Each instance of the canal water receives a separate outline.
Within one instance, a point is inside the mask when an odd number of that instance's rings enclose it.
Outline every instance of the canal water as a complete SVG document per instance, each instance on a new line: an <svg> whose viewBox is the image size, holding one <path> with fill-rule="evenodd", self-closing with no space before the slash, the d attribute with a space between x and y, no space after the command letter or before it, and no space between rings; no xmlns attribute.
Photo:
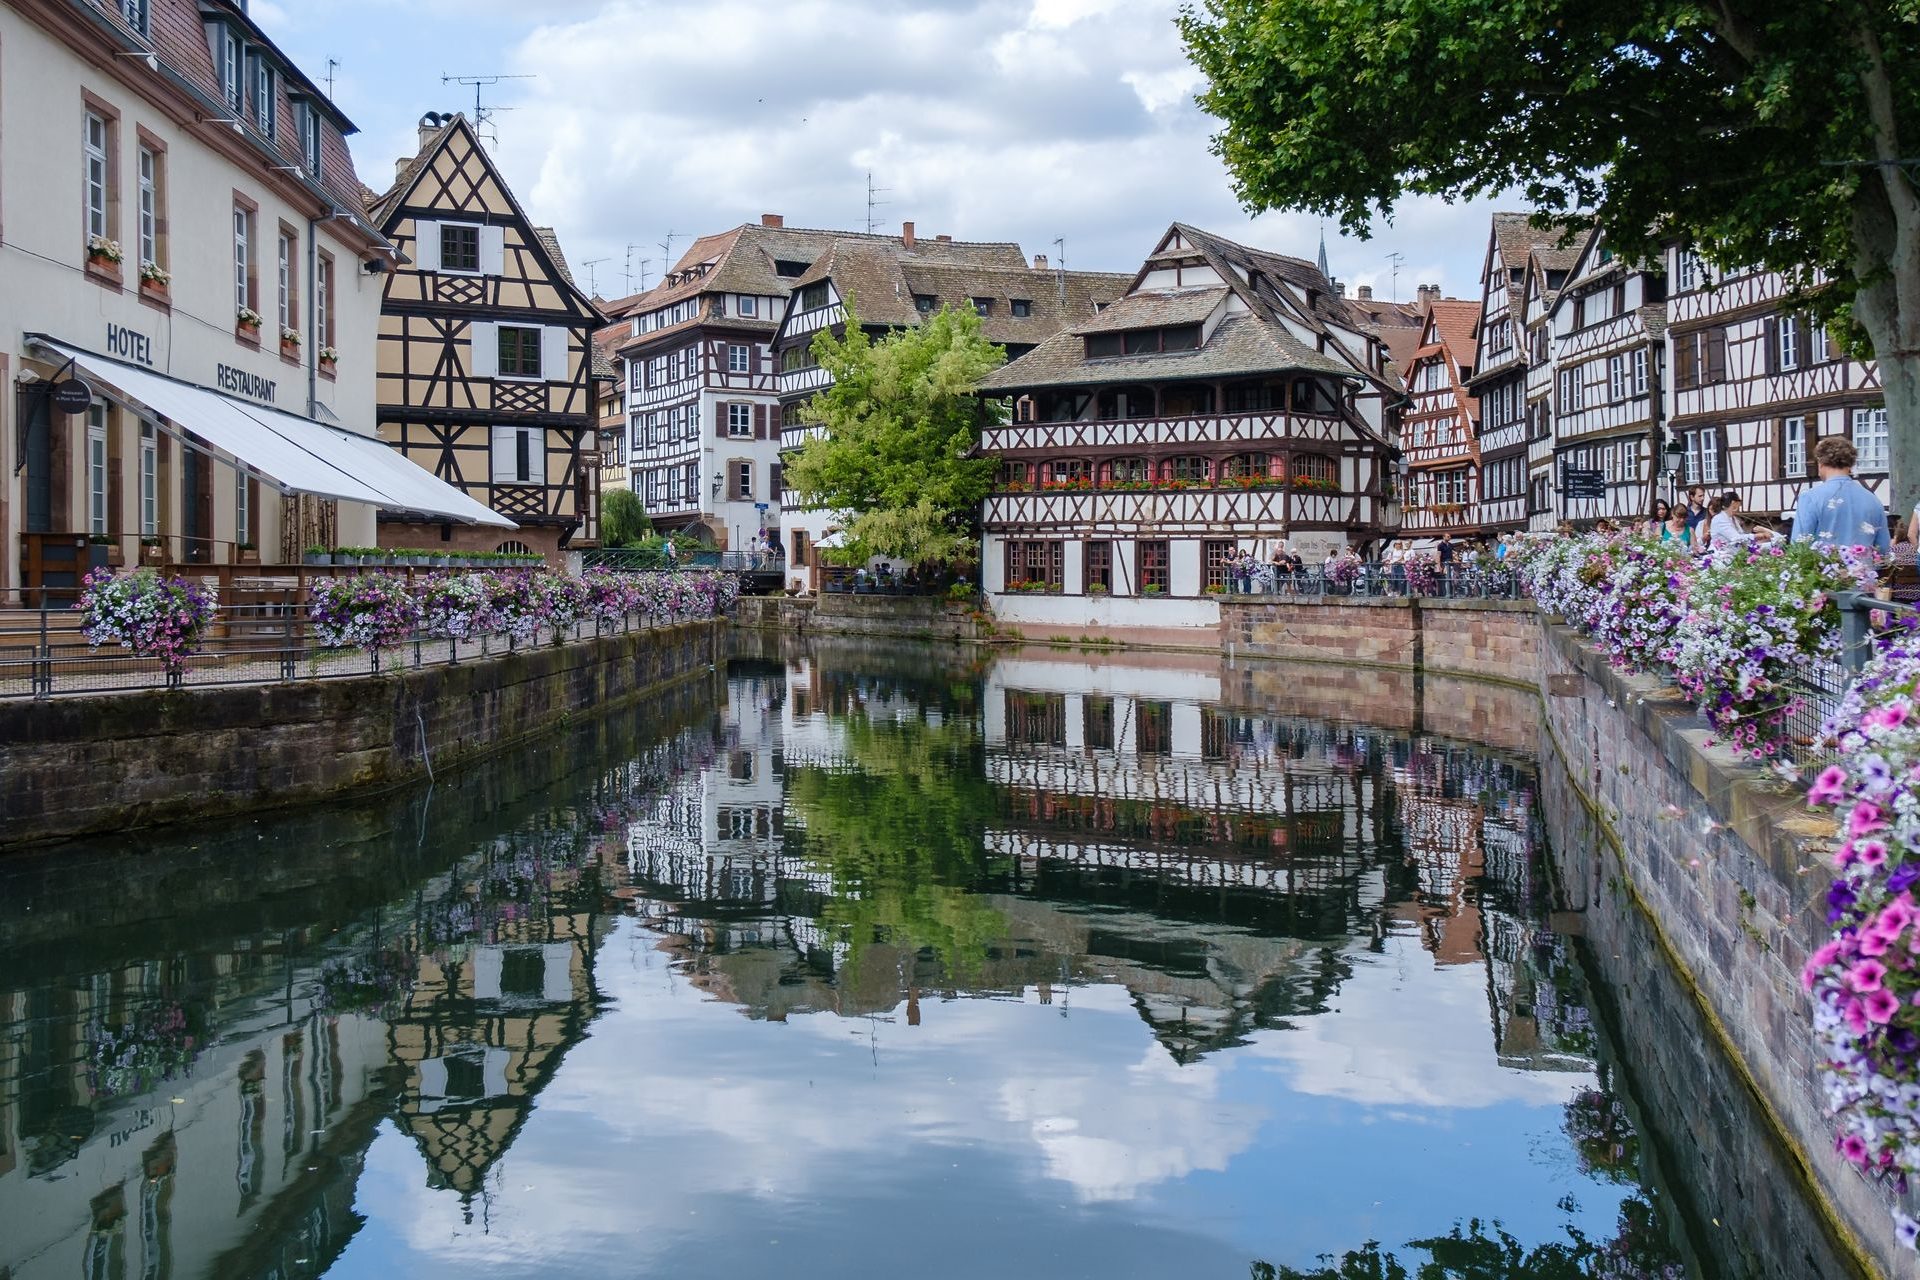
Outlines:
<svg viewBox="0 0 1920 1280"><path fill-rule="evenodd" d="M1485 1278L1839 1276L1813 1216L1750 1138L1725 1157L1686 1132L1697 1114L1751 1124L1751 1109L1671 990L1653 1015L1602 978L1635 940L1609 923L1603 957L1586 942L1606 895L1555 889L1524 696L1174 659L954 655L820 645L734 660L707 680L416 793L176 837L88 845L0 862L0 1278L548 1276ZM1435 732L1434 724L1484 724L1480 745Z"/></svg>

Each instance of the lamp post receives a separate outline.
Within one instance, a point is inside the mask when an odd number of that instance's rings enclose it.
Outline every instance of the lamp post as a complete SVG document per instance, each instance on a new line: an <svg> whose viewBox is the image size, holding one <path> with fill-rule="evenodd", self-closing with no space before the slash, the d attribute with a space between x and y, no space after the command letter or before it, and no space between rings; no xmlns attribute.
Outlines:
<svg viewBox="0 0 1920 1280"><path fill-rule="evenodd" d="M1665 444L1663 454L1664 469L1668 479L1670 504L1677 502L1679 498L1679 476L1685 462L1685 446L1677 437L1670 437Z"/></svg>

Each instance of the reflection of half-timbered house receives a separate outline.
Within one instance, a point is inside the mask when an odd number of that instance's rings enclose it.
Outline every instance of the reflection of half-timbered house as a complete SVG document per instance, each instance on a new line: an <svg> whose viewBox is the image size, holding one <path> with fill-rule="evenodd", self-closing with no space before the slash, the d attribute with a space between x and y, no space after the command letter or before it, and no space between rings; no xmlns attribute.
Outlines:
<svg viewBox="0 0 1920 1280"><path fill-rule="evenodd" d="M1794 308L1790 284L1777 272L1748 270L1725 275L1682 246L1672 246L1665 255L1672 294L1669 303L1669 434L1683 449L1682 483L1739 491L1749 518L1770 518L1791 510L1803 485L1818 478L1812 455L1814 441L1831 434L1850 438L1859 453L1856 474L1885 501L1889 455L1888 422L1876 366L1849 358L1807 312Z"/></svg>
<svg viewBox="0 0 1920 1280"><path fill-rule="evenodd" d="M1399 390L1389 375L1384 345L1310 262L1247 248L1179 223L1167 230L1122 299L988 377L982 391L1014 399L1012 421L986 433L982 448L1005 459L1002 481L985 506L984 583L1004 617L1044 625L1211 625L1217 612L1208 595L1226 587L1229 560L1244 549L1265 556L1283 537L1313 560L1342 545L1366 546L1389 532L1387 474L1393 453L1386 404ZM1141 602L1180 596L1196 603L1175 611Z"/></svg>
<svg viewBox="0 0 1920 1280"><path fill-rule="evenodd" d="M570 544L597 537L597 445L590 339L603 317L575 284L551 230L532 225L463 116L430 114L421 120L419 153L401 163L395 185L369 205L376 222L409 259L388 278L383 309L377 391L381 434L404 455L520 525L514 540L551 556ZM381 541L389 546L427 540L465 544L474 537L444 525L430 531L382 520ZM496 549L497 536L472 549Z"/></svg>
<svg viewBox="0 0 1920 1280"><path fill-rule="evenodd" d="M1633 520L1647 517L1654 493L1662 404L1660 386L1665 310L1665 268L1640 269L1613 256L1603 228L1590 231L1566 283L1556 297L1549 323L1553 341L1554 385L1553 423L1557 517L1582 528L1601 518ZM1567 471L1600 472L1605 492L1600 498L1568 498L1564 491Z"/></svg>
<svg viewBox="0 0 1920 1280"><path fill-rule="evenodd" d="M1479 404L1466 387L1474 371L1474 334L1481 310L1476 302L1427 296L1420 345L1411 362L1405 382L1410 404L1403 413L1401 443L1409 468L1402 517L1401 533L1413 537L1471 533L1476 530L1481 475L1478 438Z"/></svg>
<svg viewBox="0 0 1920 1280"><path fill-rule="evenodd" d="M1530 352L1524 304L1530 260L1537 255L1540 270L1561 275L1570 268L1577 249L1560 244L1565 231L1533 227L1526 213L1494 213L1482 275L1481 315L1469 389L1479 402L1480 498L1475 518L1482 532L1495 533L1522 529L1527 525L1528 457L1527 388Z"/></svg>

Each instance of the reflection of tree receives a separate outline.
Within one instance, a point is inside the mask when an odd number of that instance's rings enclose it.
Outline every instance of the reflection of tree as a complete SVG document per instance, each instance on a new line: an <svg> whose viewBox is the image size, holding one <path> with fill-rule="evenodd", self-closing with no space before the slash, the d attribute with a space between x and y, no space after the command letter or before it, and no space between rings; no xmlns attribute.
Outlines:
<svg viewBox="0 0 1920 1280"><path fill-rule="evenodd" d="M984 843L987 820L994 811L993 791L981 768L979 733L970 722L902 717L878 722L856 714L840 722L846 766L833 769L803 767L789 771L786 799L805 825L805 857L831 879L831 895L819 911L822 925L849 948L848 962L857 965L865 947L889 942L895 950L934 949L948 973L963 974L976 967L987 946L1008 932L1003 914L969 890L990 876Z"/></svg>

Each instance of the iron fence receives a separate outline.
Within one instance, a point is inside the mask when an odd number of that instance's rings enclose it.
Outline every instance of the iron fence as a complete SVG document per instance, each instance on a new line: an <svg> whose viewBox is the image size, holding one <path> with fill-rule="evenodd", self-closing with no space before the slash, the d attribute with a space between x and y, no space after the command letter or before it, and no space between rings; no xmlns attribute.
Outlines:
<svg viewBox="0 0 1920 1280"><path fill-rule="evenodd" d="M1410 598L1515 600L1524 598L1514 571L1470 565L1456 565L1442 571L1409 574L1405 565L1366 564L1353 571L1330 573L1324 565L1289 574L1276 574L1269 568L1254 573L1243 591L1239 580L1229 578L1224 595L1276 595L1312 598Z"/></svg>

